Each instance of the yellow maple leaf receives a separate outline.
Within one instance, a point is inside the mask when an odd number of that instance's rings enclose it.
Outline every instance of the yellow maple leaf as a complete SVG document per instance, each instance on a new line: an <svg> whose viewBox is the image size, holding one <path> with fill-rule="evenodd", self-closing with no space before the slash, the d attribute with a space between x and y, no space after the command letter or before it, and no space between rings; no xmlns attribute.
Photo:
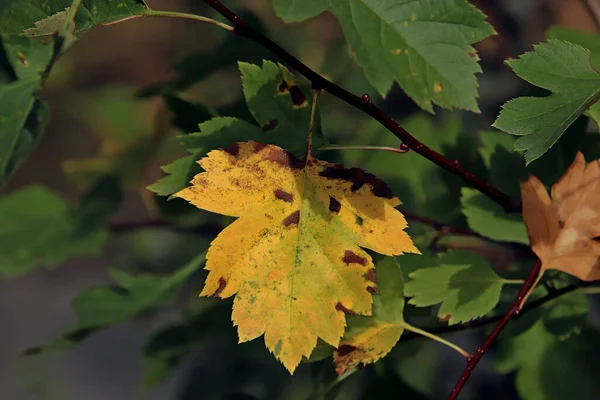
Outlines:
<svg viewBox="0 0 600 400"><path fill-rule="evenodd" d="M345 313L371 315L372 293L377 290L373 261L363 247L387 255L398 255L404 252L419 253L404 229L407 225L403 215L393 207L401 203L381 180L357 168L348 169L316 159L309 153L302 161L279 147L252 142L242 142L225 149L212 151L199 162L205 172L195 175L191 186L175 194L202 209L239 218L220 233L208 249L206 269L210 271L201 295L224 297L236 295L232 315L241 342L252 340L264 334L266 346L292 373L303 357L309 357L319 338L337 348L345 327Z"/></svg>
<svg viewBox="0 0 600 400"><path fill-rule="evenodd" d="M523 208L523 216L527 229L532 249L541 261L541 274L548 269L556 269L572 275L582 280L589 281L600 279L600 242L594 239L600 236L600 159L587 164L582 154L578 152L574 161L559 181L552 186L550 197L543 184L534 175L521 185Z"/></svg>

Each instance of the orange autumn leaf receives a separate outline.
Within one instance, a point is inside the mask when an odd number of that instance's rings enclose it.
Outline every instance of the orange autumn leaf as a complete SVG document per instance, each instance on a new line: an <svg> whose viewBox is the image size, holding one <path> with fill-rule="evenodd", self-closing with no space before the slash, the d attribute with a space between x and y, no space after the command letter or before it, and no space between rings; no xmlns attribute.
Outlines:
<svg viewBox="0 0 600 400"><path fill-rule="evenodd" d="M551 198L541 181L533 176L521 184L523 208L523 216L527 229L532 249L541 261L541 273L549 269L559 270L585 281L600 280L600 241L594 239L600 237L600 159L586 164L583 154L578 153L574 161L559 181L552 186Z"/></svg>
<svg viewBox="0 0 600 400"><path fill-rule="evenodd" d="M201 296L235 297L231 319L237 325L240 343L263 336L267 347L292 373L303 357L309 357L319 338L337 348L346 326L346 313L372 315L372 292L377 290L374 263L364 247L386 255L418 252L404 229L407 224L402 214L394 208L401 203L381 180L357 168L349 169L314 158L310 153L301 161L280 147L252 142L242 142L225 149L212 151L199 162L205 172L195 175L191 186L175 194L200 208L239 218L220 233L208 249L206 269L210 271Z"/></svg>

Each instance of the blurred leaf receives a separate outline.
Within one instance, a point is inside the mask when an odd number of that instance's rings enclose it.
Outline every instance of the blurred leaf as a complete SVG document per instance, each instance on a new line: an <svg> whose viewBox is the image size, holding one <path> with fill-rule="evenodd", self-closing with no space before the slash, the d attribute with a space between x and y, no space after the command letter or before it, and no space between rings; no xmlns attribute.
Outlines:
<svg viewBox="0 0 600 400"><path fill-rule="evenodd" d="M312 91L309 86L297 81L285 67L268 61L263 61L263 67L244 63L239 64L242 75L242 83L247 104L256 121L262 128L240 119L228 117L217 117L200 124L199 128L200 132L181 136L182 145L193 155L176 160L162 169L169 174L147 188L161 196L173 194L188 185L194 172L200 169L196 162L210 150L227 147L238 142L253 140L258 142L274 144L300 156L305 152L312 99ZM317 122L312 142L315 147L323 144L324 138Z"/></svg>
<svg viewBox="0 0 600 400"><path fill-rule="evenodd" d="M210 119L212 115L207 108L199 104L190 103L179 96L171 93L164 93L162 96L167 106L173 115L172 120L173 125L185 133L197 132L200 123Z"/></svg>
<svg viewBox="0 0 600 400"><path fill-rule="evenodd" d="M274 0L274 9L287 22L300 21L328 10L336 16L343 29L346 39L356 54L357 61L364 70L369 81L383 97L387 94L394 81L398 82L404 91L424 110L433 112L432 102L444 108L460 108L473 111L479 111L476 100L478 84L473 74L481 72L475 50L471 45L495 33L492 27L485 22L485 16L465 0L441 0L435 3L424 0L413 1L393 5L372 0L316 1Z"/></svg>
<svg viewBox="0 0 600 400"><path fill-rule="evenodd" d="M138 187L147 162L153 157L162 158L161 151L167 151L165 144L169 132L158 122L152 127L152 114L164 111L158 110L150 103L144 103L133 97L131 89L123 87L107 87L90 94L77 96L72 100L70 110L77 119L96 136L99 143L99 151L90 157L69 159L63 162L62 169L74 183L81 187L87 188L91 182L109 174L118 175L125 187Z"/></svg>
<svg viewBox="0 0 600 400"><path fill-rule="evenodd" d="M520 196L520 181L527 180L527 172L524 161L522 156L513 151L515 139L513 136L497 131L490 130L481 132L480 137L482 145L479 149L480 154L488 171L490 183L506 193L516 197Z"/></svg>
<svg viewBox="0 0 600 400"><path fill-rule="evenodd" d="M529 241L526 228L521 215L519 214L507 214L502 207L475 189L465 188L462 189L462 195L461 199L462 211L466 218L471 229L488 238L498 241L514 242L528 245Z"/></svg>
<svg viewBox="0 0 600 400"><path fill-rule="evenodd" d="M589 307L588 303L588 298L582 293L573 292L546 303L543 307L543 321L546 329L552 334L557 336L561 340L567 339L573 334L580 334L583 327L587 324Z"/></svg>
<svg viewBox="0 0 600 400"><path fill-rule="evenodd" d="M26 354L31 355L49 351L64 351L73 347L93 333L112 325L124 322L152 309L173 302L174 296L184 281L200 268L204 264L205 253L192 260L180 269L168 276L146 275L133 276L122 270L109 270L110 275L118 286L94 286L83 291L75 298L73 305L78 321L76 326L69 330L65 334L46 344L27 349Z"/></svg>
<svg viewBox="0 0 600 400"><path fill-rule="evenodd" d="M339 376L361 364L366 365L377 361L389 353L399 340L406 326L403 315L405 302L403 292L404 286L401 268L393 257L378 256L376 260L377 282L377 292L373 294L373 301L372 316L348 315L347 320L347 327L343 337L334 353L333 360L336 366L336 370Z"/></svg>
<svg viewBox="0 0 600 400"><path fill-rule="evenodd" d="M541 320L522 334L514 338L500 342L499 351L499 356L496 363L497 370L501 373L507 373L516 370L516 386L523 400L562 400L566 398L571 398L579 400L588 400L597 399L600 392L597 382L597 372L600 368L600 363L597 358L589 356L599 351L600 338L598 332L587 329L579 336L560 341L558 337L548 332Z"/></svg>
<svg viewBox="0 0 600 400"><path fill-rule="evenodd" d="M258 64L264 59L273 58L273 54L256 42L242 39L236 35L227 34L224 40L218 44L216 48L209 53L194 53L187 55L175 63L172 68L177 76L175 79L143 89L137 94L141 97L147 97L163 93L171 93L186 89L196 83L204 80L214 73L226 67L232 66L241 61ZM237 15L259 32L266 33L264 25L261 20L248 10L240 10Z"/></svg>
<svg viewBox="0 0 600 400"><path fill-rule="evenodd" d="M600 96L600 76L589 64L590 52L582 47L571 43L554 40L534 46L535 51L522 54L519 59L506 62L519 77L537 86L553 92L548 97L522 97L511 100L503 105L503 109L494 123L495 127L513 135L523 136L516 140L514 146L515 150L525 150L526 165L539 158L553 146L567 128L589 107L597 101Z"/></svg>
<svg viewBox="0 0 600 400"><path fill-rule="evenodd" d="M103 226L111 216L117 212L123 198L123 194L121 186L121 181L117 175L107 175L100 178L83 197L80 205L75 214L78 221L79 232L86 231Z"/></svg>
<svg viewBox="0 0 600 400"><path fill-rule="evenodd" d="M139 389L144 393L162 382L180 363L184 357L189 355L205 341L216 335L221 335L231 326L229 309L230 305L223 302L214 303L207 300L207 306L181 321L165 327L155 332L144 346L141 352L142 362L144 366L144 371Z"/></svg>
<svg viewBox="0 0 600 400"><path fill-rule="evenodd" d="M483 316L494 308L498 302L503 285L509 281L498 276L491 268L485 259L476 253L462 250L455 250L439 255L439 266L417 270L409 275L412 279L405 284L405 293L407 297L412 297L408 303L421 307L442 303L437 315L443 320L447 320L450 325L471 320Z"/></svg>
<svg viewBox="0 0 600 400"><path fill-rule="evenodd" d="M7 195L0 199L0 274L9 277L21 275L43 265L53 267L73 257L97 254L103 245L107 235L106 230L99 227L83 232L78 231L78 222L70 208L61 197L40 186L31 186Z"/></svg>

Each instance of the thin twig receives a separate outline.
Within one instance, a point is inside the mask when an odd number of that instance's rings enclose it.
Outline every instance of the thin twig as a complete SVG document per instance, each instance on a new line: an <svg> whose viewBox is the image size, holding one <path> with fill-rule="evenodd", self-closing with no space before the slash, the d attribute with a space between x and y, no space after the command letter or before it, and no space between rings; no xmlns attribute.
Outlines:
<svg viewBox="0 0 600 400"><path fill-rule="evenodd" d="M231 32L234 32L234 28L231 26L216 20L206 17L193 14L177 12L163 11L147 9L144 13L132 15L115 21L113 21L103 24L105 26L113 25L115 24L134 19L148 17L163 17L178 18L194 20L202 22L211 24L219 27Z"/></svg>
<svg viewBox="0 0 600 400"><path fill-rule="evenodd" d="M498 336L511 319L520 313L521 307L523 300L534 284L538 281L538 277L541 271L541 261L538 260L535 264L508 311L502 317L498 323L469 361L467 366L456 384L449 397L449 400L456 400L456 399L476 366L492 343Z"/></svg>
<svg viewBox="0 0 600 400"><path fill-rule="evenodd" d="M276 55L286 64L308 79L311 83L314 89L322 89L343 101L366 113L379 122L403 142L409 148L443 168L460 177L470 185L502 206L508 212L519 212L521 208L520 201L514 199L489 183L483 180L461 166L458 160L451 160L438 153L426 146L401 127L388 115L372 103L368 95L364 95L360 98L328 80L310 68L267 37L254 29L237 15L226 7L219 0L203 0L222 15L234 25L234 33L254 41L261 45Z"/></svg>
<svg viewBox="0 0 600 400"><path fill-rule="evenodd" d="M588 13L596 28L596 30L600 31L600 4L598 4L597 0L579 0Z"/></svg>
<svg viewBox="0 0 600 400"><path fill-rule="evenodd" d="M108 229L110 233L115 235L128 233L140 230L151 229L166 229L174 232L191 234L198 233L216 235L223 230L223 226L216 223L207 223L188 227L176 225L169 221L156 219L158 220L135 221L127 222L114 222L109 224Z"/></svg>
<svg viewBox="0 0 600 400"><path fill-rule="evenodd" d="M402 154L407 153L408 148L402 149L401 147L395 148L397 147L377 146L355 146L333 145L329 145L327 146L323 146L316 149L320 151L341 150L360 150L383 151L387 151Z"/></svg>

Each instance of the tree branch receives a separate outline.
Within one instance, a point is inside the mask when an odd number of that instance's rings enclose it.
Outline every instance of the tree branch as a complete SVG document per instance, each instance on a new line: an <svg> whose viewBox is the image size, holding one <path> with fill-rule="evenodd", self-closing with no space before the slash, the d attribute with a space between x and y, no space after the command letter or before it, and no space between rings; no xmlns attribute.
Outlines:
<svg viewBox="0 0 600 400"><path fill-rule="evenodd" d="M510 308L498 323L469 361L467 366L452 391L448 399L451 400L456 400L459 394L469 378L472 372L487 350L493 342L512 318L520 314L523 300L537 280L538 276L541 271L541 261L538 259L517 295Z"/></svg>
<svg viewBox="0 0 600 400"><path fill-rule="evenodd" d="M600 5L594 0L580 0L580 2L586 10L594 24L596 28L596 30L600 31Z"/></svg>
<svg viewBox="0 0 600 400"><path fill-rule="evenodd" d="M401 127L388 115L372 103L368 95L364 95L360 98L328 80L311 69L274 42L254 29L237 15L226 7L219 0L203 0L222 15L234 25L234 33L258 43L276 55L289 66L304 76L311 82L314 89L322 89L343 101L364 112L375 119L403 142L409 148L443 168L460 177L473 187L499 204L508 212L519 212L521 208L520 202L507 195L500 190L461 166L458 160L451 160L438 153L426 146Z"/></svg>

